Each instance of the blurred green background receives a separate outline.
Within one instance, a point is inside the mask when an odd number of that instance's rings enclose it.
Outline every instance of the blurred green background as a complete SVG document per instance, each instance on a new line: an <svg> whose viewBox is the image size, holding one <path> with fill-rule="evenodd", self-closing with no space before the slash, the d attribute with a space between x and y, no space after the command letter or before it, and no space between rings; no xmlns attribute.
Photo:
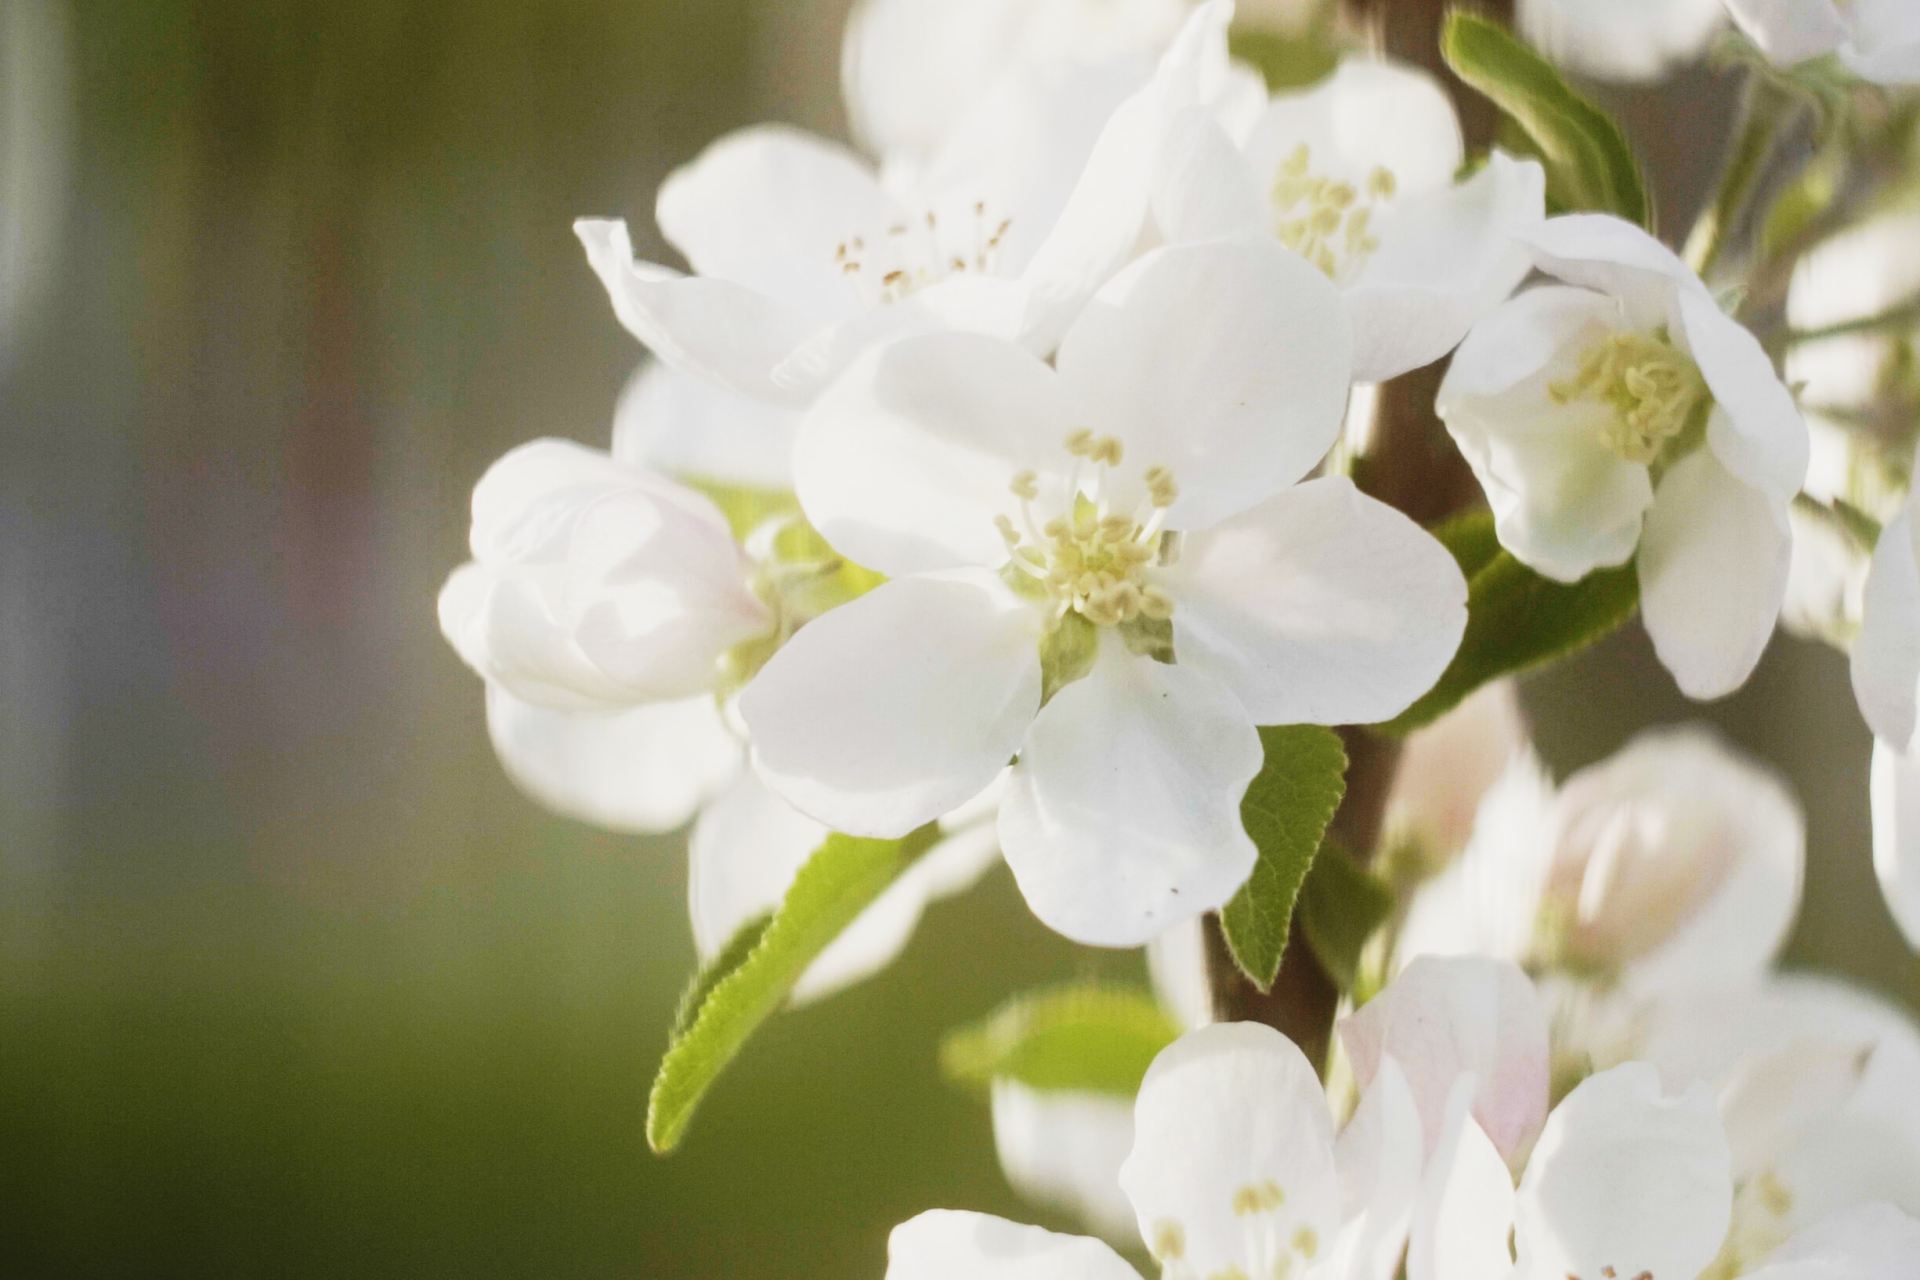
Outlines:
<svg viewBox="0 0 1920 1280"><path fill-rule="evenodd" d="M1002 872L966 899L934 908L905 960L872 984L771 1025L714 1095L680 1155L655 1160L640 1134L646 1087L691 956L680 840L631 841L546 817L503 782L483 732L479 686L439 640L431 601L464 547L467 490L493 456L540 433L603 442L616 392L637 359L568 232L575 214L626 213L649 243L651 193L666 170L728 127L772 116L836 132L839 0L565 0L551 5L283 0L0 0L0 752L0 1270L10 1275L497 1275L773 1278L880 1276L887 1228L935 1204L1026 1214L998 1180L982 1103L942 1086L933 1063L938 1032L1051 975L1138 972L1137 959L1069 949L1031 922ZM1793 778L1810 811L1815 873L1793 960L1836 968L1911 999L1919 983L1870 882L1864 797L1867 748L1837 655L1781 640L1749 690L1710 715ZM1637 726L1691 715L1633 633L1529 689L1548 757L1563 769L1604 755ZM1717 85L1700 72L1634 109L1636 133L1663 151L1669 207L1685 207L1710 169Z"/></svg>

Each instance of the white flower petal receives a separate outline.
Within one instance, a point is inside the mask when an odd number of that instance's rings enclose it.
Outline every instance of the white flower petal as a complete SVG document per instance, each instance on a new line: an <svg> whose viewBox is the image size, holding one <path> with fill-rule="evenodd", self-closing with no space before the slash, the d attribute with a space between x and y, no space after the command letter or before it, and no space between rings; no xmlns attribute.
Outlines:
<svg viewBox="0 0 1920 1280"><path fill-rule="evenodd" d="M1348 181L1364 190L1368 178L1377 168L1390 171L1401 194L1430 191L1450 184L1464 157L1462 136L1450 97L1437 79L1416 67L1357 55L1344 60L1331 76L1305 91L1277 96L1254 126L1246 144L1248 159L1263 191L1278 169L1302 144L1309 148L1309 171L1319 176Z"/></svg>
<svg viewBox="0 0 1920 1280"><path fill-rule="evenodd" d="M656 469L682 478L770 491L786 491L792 488L792 457L800 416L797 412L754 399L651 359L630 377L615 409L611 450L616 461Z"/></svg>
<svg viewBox="0 0 1920 1280"><path fill-rule="evenodd" d="M1906 0L1854 0L1849 13L1852 23L1851 37L1839 51L1843 64L1863 79L1886 86L1910 86L1920 84L1920 16Z"/></svg>
<svg viewBox="0 0 1920 1280"><path fill-rule="evenodd" d="M1292 1252L1295 1271L1330 1247L1341 1219L1341 1185L1336 1165L1331 1120L1318 1077L1299 1049L1274 1029L1251 1023L1220 1024L1193 1031L1159 1054L1144 1080L1136 1102L1134 1146L1119 1176L1134 1207L1143 1239L1155 1258L1187 1275L1276 1275L1282 1255Z"/></svg>
<svg viewBox="0 0 1920 1280"><path fill-rule="evenodd" d="M1271 214L1247 161L1211 113L1196 107L1180 114L1171 124L1154 175L1153 214L1160 234L1168 244L1257 235L1266 230Z"/></svg>
<svg viewBox="0 0 1920 1280"><path fill-rule="evenodd" d="M740 698L740 711L749 728L755 766L769 786L795 807L838 831L873 837L898 837L962 804L986 788L1017 749L1040 702L1037 614L988 572L900 578L808 624L774 656Z"/></svg>
<svg viewBox="0 0 1920 1280"><path fill-rule="evenodd" d="M1748 1274L1751 1280L1912 1280L1920 1254L1920 1220L1884 1203L1869 1203L1833 1215L1796 1236L1771 1255L1766 1265Z"/></svg>
<svg viewBox="0 0 1920 1280"><path fill-rule="evenodd" d="M854 134L875 154L930 153L1002 73L1030 7L1028 0L979 0L962 6L942 0L860 0L848 18L842 49L842 86Z"/></svg>
<svg viewBox="0 0 1920 1280"><path fill-rule="evenodd" d="M673 171L660 187L655 215L662 234L702 277L735 282L821 324L856 306L836 255L837 247L860 235L871 235L899 219L898 209L881 188L870 166L845 147L786 125L756 125L729 133L708 146L694 161Z"/></svg>
<svg viewBox="0 0 1920 1280"><path fill-rule="evenodd" d="M1245 711L1223 686L1197 670L1134 656L1109 637L1090 674L1059 691L1035 719L1015 769L999 823L1002 850L1030 907L1045 924L1075 941L1096 946L1142 946L1169 926L1224 904L1246 882L1257 855L1240 822L1240 799L1263 761L1259 737Z"/></svg>
<svg viewBox="0 0 1920 1280"><path fill-rule="evenodd" d="M1700 57L1726 18L1721 0L1612 0L1598 5L1589 0L1520 0L1519 17L1523 34L1558 64L1588 75L1616 81L1648 81L1662 76L1674 66Z"/></svg>
<svg viewBox="0 0 1920 1280"><path fill-rule="evenodd" d="M1006 1078L994 1081L991 1093L992 1121L996 1152L1009 1183L1028 1200L1072 1213L1103 1238L1128 1245L1135 1241L1135 1216L1118 1182L1119 1170L1133 1142L1133 1105L1130 1099L1099 1093L1036 1090Z"/></svg>
<svg viewBox="0 0 1920 1280"><path fill-rule="evenodd" d="M1446 1109L1447 1122L1434 1152L1414 1215L1407 1261L1407 1280L1500 1280L1512 1274L1513 1261L1508 1242L1516 1215L1516 1198L1511 1175L1499 1152L1471 1116L1466 1103L1473 1082L1462 1079Z"/></svg>
<svg viewBox="0 0 1920 1280"><path fill-rule="evenodd" d="M1577 581L1596 568L1626 562L1641 538L1642 520L1654 497L1646 467L1620 459L1600 441L1610 410L1589 400L1558 402L1550 387L1575 369L1581 353L1616 329L1621 320L1617 302L1588 290L1548 287L1525 291L1478 323L1457 350L1435 407L1487 495L1501 545L1529 567L1559 581Z"/></svg>
<svg viewBox="0 0 1920 1280"><path fill-rule="evenodd" d="M1518 757L1528 750L1529 736L1515 680L1504 678L1488 683L1434 723L1407 736L1386 805L1386 843L1415 845L1429 866L1445 866L1468 844L1480 803Z"/></svg>
<svg viewBox="0 0 1920 1280"><path fill-rule="evenodd" d="M1725 467L1746 484L1784 505L1800 490L1807 476L1811 449L1808 429L1792 396L1775 371L1771 359L1749 331L1723 313L1710 297L1698 291L1682 290L1677 299L1689 350L1718 405L1709 422L1709 445Z"/></svg>
<svg viewBox="0 0 1920 1280"><path fill-rule="evenodd" d="M1644 622L1658 655L1685 694L1698 700L1722 697L1743 685L1769 642L1782 606L1791 556L1791 537L1784 507L1736 479L1708 450L1701 450L1674 465L1662 480L1647 519L1638 564Z"/></svg>
<svg viewBox="0 0 1920 1280"><path fill-rule="evenodd" d="M1530 255L1516 234L1539 223L1544 215L1544 170L1533 160L1516 160L1497 150L1479 173L1460 185L1402 199L1375 225L1379 245L1344 291L1355 331L1355 379L1381 382L1439 359L1461 342L1471 326L1506 299L1531 270Z"/></svg>
<svg viewBox="0 0 1920 1280"><path fill-rule="evenodd" d="M1148 254L1112 280L1089 304L1061 344L1056 365L1093 430L1118 437L1126 447L1129 469L1163 465L1174 474L1180 493L1168 517L1173 528L1199 529L1245 509L1304 474L1324 455L1338 435L1349 388L1351 344L1338 294L1324 276L1268 238L1165 247Z"/></svg>
<svg viewBox="0 0 1920 1280"><path fill-rule="evenodd" d="M891 575L1006 562L1007 551L993 518L1019 512L1008 486L1020 470L1043 469L1068 460L1060 442L1081 421L1053 371L1022 349L984 336L952 333L914 337L868 353L835 384L803 421L795 459L797 494L810 520L842 555Z"/></svg>
<svg viewBox="0 0 1920 1280"><path fill-rule="evenodd" d="M1832 0L1724 0L1736 24L1776 64L1789 66L1834 52L1850 33L1849 23Z"/></svg>
<svg viewBox="0 0 1920 1280"><path fill-rule="evenodd" d="M619 832L654 833L677 828L742 768L744 749L725 724L711 695L646 705L621 712L572 712L552 710L521 701L496 685L487 689L488 735L509 777L536 801L563 815Z"/></svg>
<svg viewBox="0 0 1920 1280"><path fill-rule="evenodd" d="M1851 656L1851 682L1862 713L1878 738L1905 752L1915 737L1916 701L1920 692L1920 554L1917 550L1911 502L1884 526L1872 558L1864 592L1861 628Z"/></svg>
<svg viewBox="0 0 1920 1280"><path fill-rule="evenodd" d="M1388 720L1433 686L1453 656L1466 622L1467 586L1454 560L1438 542L1402 514L1362 494L1343 476L1308 481L1184 542L1179 563L1165 578L1176 603L1173 621L1178 659L1208 672L1228 686L1258 724L1354 724Z"/></svg>
<svg viewBox="0 0 1920 1280"><path fill-rule="evenodd" d="M1391 1057L1402 1066L1419 1109L1429 1152L1436 1148L1447 1120L1446 1107L1460 1079L1474 1080L1471 1108L1473 1119L1507 1158L1518 1157L1538 1133L1547 1109L1549 1058L1546 1016L1528 978L1512 962L1464 956L1417 958L1384 991L1338 1025L1340 1038L1363 1088L1373 1080L1384 1059Z"/></svg>
<svg viewBox="0 0 1920 1280"><path fill-rule="evenodd" d="M1560 1280L1569 1275L1597 1275L1610 1266L1619 1276L1696 1277L1718 1253L1731 1220L1732 1187L1727 1143L1711 1096L1699 1087L1678 1098L1663 1097L1657 1072L1646 1064L1630 1063L1591 1077L1573 1090L1550 1117L1519 1189L1516 1237L1521 1276L1529 1280Z"/></svg>
<svg viewBox="0 0 1920 1280"><path fill-rule="evenodd" d="M771 373L787 355L811 337L817 326L809 319L752 290L730 281L682 275L663 267L635 262L626 223L616 220L580 219L573 224L591 266L607 291L617 317L633 336L668 363L771 403L801 407L806 399L775 384Z"/></svg>
<svg viewBox="0 0 1920 1280"><path fill-rule="evenodd" d="M885 1280L1140 1280L1134 1270L1105 1244L1092 1238L1063 1235L981 1214L938 1210L926 1212L894 1229L889 1240L889 1261Z"/></svg>
<svg viewBox="0 0 1920 1280"><path fill-rule="evenodd" d="M1573 214L1552 218L1521 236L1532 248L1538 268L1568 283L1598 291L1622 301L1633 327L1645 330L1677 323L1673 298L1678 289L1704 290L1697 277L1670 249L1636 225L1618 217L1601 214Z"/></svg>
<svg viewBox="0 0 1920 1280"><path fill-rule="evenodd" d="M1213 998L1207 967L1205 925L1198 917L1171 927L1148 943L1146 954L1151 985L1161 1004L1174 1015L1181 1026L1191 1031L1214 1021Z"/></svg>
<svg viewBox="0 0 1920 1280"><path fill-rule="evenodd" d="M1344 1222L1328 1265L1332 1274L1347 1280L1390 1280L1397 1272L1420 1191L1426 1152L1417 1105L1400 1065L1391 1057L1382 1059L1371 1085L1364 1091L1353 1116L1336 1141L1336 1161L1342 1181Z"/></svg>
<svg viewBox="0 0 1920 1280"><path fill-rule="evenodd" d="M1874 743L1871 779L1874 866L1889 909L1910 945L1920 952L1920 755L1903 753L1881 740Z"/></svg>

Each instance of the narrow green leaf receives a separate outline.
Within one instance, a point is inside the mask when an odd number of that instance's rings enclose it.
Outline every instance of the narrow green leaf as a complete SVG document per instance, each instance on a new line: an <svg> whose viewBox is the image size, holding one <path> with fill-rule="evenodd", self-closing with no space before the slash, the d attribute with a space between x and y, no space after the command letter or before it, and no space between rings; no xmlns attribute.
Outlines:
<svg viewBox="0 0 1920 1280"><path fill-rule="evenodd" d="M1552 65L1498 23L1458 10L1448 15L1441 52L1456 75L1489 99L1524 132L1546 166L1548 202L1559 210L1608 212L1650 228L1652 209L1639 166L1618 123L1571 88Z"/></svg>
<svg viewBox="0 0 1920 1280"><path fill-rule="evenodd" d="M1522 672L1577 651L1615 630L1633 614L1638 604L1638 580L1633 564L1595 572L1575 584L1557 583L1531 571L1502 549L1469 577L1469 618L1459 650L1435 687L1383 730L1403 734L1432 722L1490 680ZM1457 557L1477 557L1492 529L1492 517L1483 512L1443 525ZM1469 522L1480 522L1485 530L1475 530Z"/></svg>
<svg viewBox="0 0 1920 1280"><path fill-rule="evenodd" d="M1295 904L1327 828L1344 794L1347 759L1341 739L1331 730L1316 726L1261 727L1260 732L1266 758L1242 802L1242 822L1258 851L1258 860L1250 879L1220 913L1226 938L1237 965L1263 991L1272 986L1286 947Z"/></svg>
<svg viewBox="0 0 1920 1280"><path fill-rule="evenodd" d="M1353 990L1357 979L1360 956L1367 942L1392 913L1395 900L1391 888L1357 864L1345 849L1329 842L1316 858L1301 894L1299 914L1305 936L1322 966L1344 992Z"/></svg>
<svg viewBox="0 0 1920 1280"><path fill-rule="evenodd" d="M692 984L676 1018L675 1031L652 1087L647 1122L647 1139L656 1152L665 1153L676 1147L704 1095L761 1023L777 1009L811 962L933 842L935 831L929 826L901 840L871 840L831 834L799 872L778 910L764 922L743 928Z"/></svg>
<svg viewBox="0 0 1920 1280"><path fill-rule="evenodd" d="M949 1034L941 1047L941 1063L947 1077L962 1084L983 1085L1004 1077L1037 1089L1103 1092L1132 1098L1154 1057L1177 1038L1181 1029L1148 992L1084 983L1019 996L982 1021Z"/></svg>

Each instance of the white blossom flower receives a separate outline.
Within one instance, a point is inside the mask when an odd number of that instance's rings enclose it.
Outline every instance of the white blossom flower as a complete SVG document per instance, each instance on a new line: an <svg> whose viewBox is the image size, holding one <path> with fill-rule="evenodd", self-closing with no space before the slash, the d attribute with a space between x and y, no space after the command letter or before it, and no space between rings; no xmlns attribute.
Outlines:
<svg viewBox="0 0 1920 1280"><path fill-rule="evenodd" d="M1843 64L1863 79L1887 85L1920 84L1920 10L1907 0L1724 0L1736 24L1777 64L1789 66L1836 52Z"/></svg>
<svg viewBox="0 0 1920 1280"><path fill-rule="evenodd" d="M903 190L850 150L784 126L756 126L727 135L662 184L655 212L662 233L690 262L694 275L635 261L625 222L582 219L575 229L623 324L664 361L762 400L802 408L861 350L910 333L957 330L995 334L1045 354L1090 294L1134 252L1143 225L1162 99L1198 102L1225 76L1225 57L1202 37L1230 20L1232 4L1216 0L1196 10L1150 81L1105 117L1084 120L1071 91L1016 94L983 102L981 119L963 121Z"/></svg>
<svg viewBox="0 0 1920 1280"><path fill-rule="evenodd" d="M441 628L462 658L486 679L489 734L509 775L533 797L562 813L619 831L659 831L677 826L739 770L743 752L715 706L716 666L731 647L766 632L772 620L747 585L748 569L724 519L706 498L663 477L570 442L543 440L515 449L494 464L475 488L470 542L474 560L453 572L438 599Z"/></svg>
<svg viewBox="0 0 1920 1280"><path fill-rule="evenodd" d="M1912 1103L1920 1087L1920 1033L1910 1015L1884 1001L1831 979L1796 975L1676 993L1644 1008L1616 1054L1650 1062L1670 1088L1706 1087L1716 1095L1731 1147L1738 1189L1733 1224L1723 1260L1733 1275L1772 1259L1781 1245L1837 1215L1881 1201L1920 1215L1920 1117Z"/></svg>
<svg viewBox="0 0 1920 1280"><path fill-rule="evenodd" d="M1012 76L1066 65L1074 70L1105 69L1122 76L1144 75L1174 36L1192 8L1188 0L861 0L850 14L844 34L841 73L847 109L855 134L878 156L931 156L976 108Z"/></svg>
<svg viewBox="0 0 1920 1280"><path fill-rule="evenodd" d="M1040 1090L1006 1078L995 1080L991 1089L991 1118L997 1158L1009 1184L1026 1200L1070 1213L1103 1239L1121 1244L1137 1238L1134 1213L1120 1186L1117 1175L1133 1143L1133 1100L1112 1094L1078 1090Z"/></svg>
<svg viewBox="0 0 1920 1280"><path fill-rule="evenodd" d="M1589 1280L1593 1277L1698 1278L1719 1252L1731 1219L1732 1187L1729 1149L1711 1095L1701 1086L1674 1098L1663 1093L1657 1071L1644 1063L1631 1063L1591 1076L1575 1088L1550 1115L1516 1191L1507 1166L1471 1116L1456 1108L1416 1212L1407 1264L1407 1280Z"/></svg>
<svg viewBox="0 0 1920 1280"><path fill-rule="evenodd" d="M1382 381L1439 359L1456 345L1475 321L1507 297L1530 270L1529 254L1513 237L1544 217L1544 174L1538 163L1495 152L1477 175L1455 183L1465 154L1459 124L1446 90L1425 72L1383 61L1352 57L1323 83L1301 92L1278 95L1243 131L1223 126L1214 113L1188 106L1167 124L1170 141L1155 183L1154 216L1170 243L1254 234L1273 235L1336 281L1345 296L1355 333L1354 375L1361 382Z"/></svg>
<svg viewBox="0 0 1920 1280"><path fill-rule="evenodd" d="M1521 0L1518 17L1522 34L1556 62L1583 74L1614 81L1641 82L1659 79L1679 65L1699 59L1726 19L1721 0Z"/></svg>
<svg viewBox="0 0 1920 1280"><path fill-rule="evenodd" d="M1752 1273L1752 1280L1907 1280L1915 1274L1916 1259L1920 1259L1920 1220L1887 1204L1866 1204L1817 1224L1778 1250L1761 1270Z"/></svg>
<svg viewBox="0 0 1920 1280"><path fill-rule="evenodd" d="M1643 618L1662 661L1689 696L1712 699L1740 687L1757 663L1782 608L1792 539L1786 512L1808 469L1806 425L1759 342L1725 314L1693 273L1662 245L1628 222L1597 214L1553 219L1525 236L1540 269L1568 283L1525 291L1476 326L1456 355L1436 406L1488 495L1502 546L1545 576L1568 582L1637 556Z"/></svg>
<svg viewBox="0 0 1920 1280"><path fill-rule="evenodd" d="M1335 477L1293 485L1337 435L1346 390L1347 338L1335 293L1322 276L1269 240L1160 248L1105 287L1062 341L1055 368L1012 345L974 334L929 335L901 341L864 357L816 406L802 428L796 463L799 499L812 522L839 553L894 580L803 628L766 666L740 700L762 777L799 809L841 831L897 836L972 796L1019 755L999 821L1000 844L1031 907L1058 932L1095 945L1139 945L1173 923L1222 905L1251 872L1255 852L1239 821L1240 798L1262 761L1255 724L1368 723L1392 716L1433 683L1453 653L1464 625L1465 584L1450 556L1414 524ZM1042 641L1055 648L1055 678L1075 677L1042 705Z"/></svg>
<svg viewBox="0 0 1920 1280"><path fill-rule="evenodd" d="M1578 772L1556 791L1532 759L1523 759L1488 794L1465 854L1417 894L1397 941L1396 954L1402 964L1424 954L1491 954L1533 965L1607 976L1631 996L1755 979L1769 967L1784 942L1798 908L1805 858L1805 822L1798 805L1776 775L1730 750L1705 731L1684 729L1645 732L1608 760Z"/></svg>

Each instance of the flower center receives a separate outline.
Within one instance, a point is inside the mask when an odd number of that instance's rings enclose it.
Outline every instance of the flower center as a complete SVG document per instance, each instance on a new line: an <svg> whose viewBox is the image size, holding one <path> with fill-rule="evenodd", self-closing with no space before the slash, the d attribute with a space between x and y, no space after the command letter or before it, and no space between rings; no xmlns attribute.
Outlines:
<svg viewBox="0 0 1920 1280"><path fill-rule="evenodd" d="M1666 442L1681 434L1701 407L1711 402L1711 393L1694 360L1676 348L1662 331L1656 334L1614 333L1588 350L1572 378L1550 384L1549 393L1556 404L1588 399L1609 406L1614 416L1601 432L1601 441L1625 461L1644 464L1653 462Z"/></svg>
<svg viewBox="0 0 1920 1280"><path fill-rule="evenodd" d="M1391 169L1376 167L1368 177L1364 192L1353 184L1313 173L1310 147L1303 143L1295 148L1277 170L1269 195L1275 218L1274 229L1279 240L1334 280L1365 261L1380 245L1371 228L1372 217L1397 193L1397 180Z"/></svg>
<svg viewBox="0 0 1920 1280"><path fill-rule="evenodd" d="M1122 443L1081 428L1068 437L1064 446L1075 461L1063 494L1065 513L1038 524L1032 506L1041 497L1039 476L1030 470L1017 474L1008 488L1020 504L1020 522L1002 514L995 522L1010 551L1012 566L1042 587L1061 616L1074 611L1096 626L1117 626L1141 617L1163 622L1173 615L1173 600L1149 581L1148 569L1164 561L1169 535L1163 532L1164 519L1178 492L1172 474L1162 467L1149 467L1143 474L1149 508L1143 520L1140 513L1110 510L1110 471L1123 461ZM1090 486L1083 490L1080 476L1088 463L1096 469Z"/></svg>
<svg viewBox="0 0 1920 1280"><path fill-rule="evenodd" d="M984 201L975 201L965 215L943 217L930 207L918 217L893 224L877 234L857 234L837 245L833 259L863 304L875 305L895 303L930 285L961 274L992 274L997 270L1001 247L1012 221L992 213Z"/></svg>

